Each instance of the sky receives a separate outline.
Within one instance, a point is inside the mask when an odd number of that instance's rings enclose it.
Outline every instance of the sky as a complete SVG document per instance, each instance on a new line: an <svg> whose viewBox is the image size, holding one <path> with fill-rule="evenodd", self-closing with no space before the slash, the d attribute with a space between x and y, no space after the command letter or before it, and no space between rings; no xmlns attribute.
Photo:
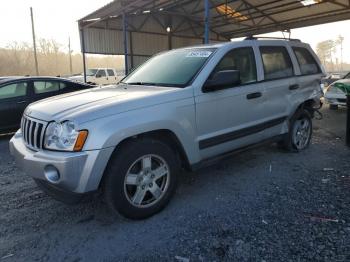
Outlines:
<svg viewBox="0 0 350 262"><path fill-rule="evenodd" d="M30 13L30 7L33 7L36 37L41 38L54 39L62 45L68 46L68 38L71 37L71 42L72 50L76 52L80 52L80 44L78 26L77 20L85 16L106 4L112 1L110 0L24 0L0 0L1 5L0 12L0 47L5 47L9 42L16 41L20 42L23 41L32 43L32 39Z"/></svg>
<svg viewBox="0 0 350 262"><path fill-rule="evenodd" d="M71 45L74 52L80 52L80 44L77 20L110 2L112 0L62 0L58 1L42 0L0 0L1 4L0 15L0 47L4 47L9 43L15 41L19 42L23 41L31 43L32 41L30 15L29 6L33 7L35 22L35 29L37 38L41 38L54 39L64 46L68 46L68 37L71 37ZM310 44L315 49L318 42L329 39L335 39L338 35L342 34L345 38L343 46L343 61L350 63L350 34L348 34L350 26L350 20L346 21L315 26L292 30L292 38L298 38L305 42ZM282 36L282 33L273 33L274 36Z"/></svg>

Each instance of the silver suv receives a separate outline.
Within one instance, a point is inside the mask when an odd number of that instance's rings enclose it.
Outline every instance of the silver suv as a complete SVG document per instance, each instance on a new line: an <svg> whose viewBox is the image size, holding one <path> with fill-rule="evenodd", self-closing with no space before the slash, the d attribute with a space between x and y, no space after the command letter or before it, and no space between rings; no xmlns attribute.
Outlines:
<svg viewBox="0 0 350 262"><path fill-rule="evenodd" d="M290 150L297 151L303 150L309 145L312 133L312 116L321 96L320 81L324 71L317 57L308 45L299 41L265 40L250 39L242 41L198 46L173 50L156 55L132 72L117 85L97 88L50 98L29 105L24 113L20 129L10 141L10 149L20 167L35 180L41 188L56 198L66 202L75 202L85 193L101 190L110 208L126 217L137 219L149 217L162 209L168 202L175 191L178 172L183 168L191 170L198 168L210 160L219 158L237 150L268 141L273 141Z"/></svg>

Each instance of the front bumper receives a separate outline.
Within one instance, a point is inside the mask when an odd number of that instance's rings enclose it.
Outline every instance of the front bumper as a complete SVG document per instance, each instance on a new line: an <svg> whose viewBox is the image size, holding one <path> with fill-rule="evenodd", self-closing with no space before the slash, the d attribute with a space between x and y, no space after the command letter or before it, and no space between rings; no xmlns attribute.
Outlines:
<svg viewBox="0 0 350 262"><path fill-rule="evenodd" d="M326 102L329 104L336 105L346 106L346 96L345 94L331 93L326 93L324 97Z"/></svg>
<svg viewBox="0 0 350 262"><path fill-rule="evenodd" d="M27 148L22 138L21 132L19 130L12 138L9 143L11 155L13 155L18 166L26 173L33 178L45 181L52 184L56 187L69 192L78 193L84 193L97 190L106 166L114 148L108 148L104 149L78 152L59 152L46 150L36 151ZM58 173L59 179L53 181L48 178L53 170Z"/></svg>

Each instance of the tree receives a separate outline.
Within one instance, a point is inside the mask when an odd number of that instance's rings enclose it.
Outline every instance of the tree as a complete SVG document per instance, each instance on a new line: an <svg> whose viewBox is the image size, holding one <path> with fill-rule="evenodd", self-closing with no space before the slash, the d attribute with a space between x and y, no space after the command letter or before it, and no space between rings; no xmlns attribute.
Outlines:
<svg viewBox="0 0 350 262"><path fill-rule="evenodd" d="M336 41L336 44L340 46L340 70L343 71L343 45L344 37L341 35L339 35Z"/></svg>
<svg viewBox="0 0 350 262"><path fill-rule="evenodd" d="M326 40L321 42L320 42L317 44L316 51L322 62L326 67L329 60L329 62L332 71L333 69L334 71L333 56L333 55L336 50L336 46L337 46L336 42L332 40Z"/></svg>
<svg viewBox="0 0 350 262"><path fill-rule="evenodd" d="M70 67L67 62L69 59L69 53L64 49L62 45L51 39L38 39L37 44L37 50L38 62L40 66L40 74L49 76L68 75L76 73L81 73L83 69L82 62L82 55L79 53L72 53L72 63L74 70L73 72L70 71ZM25 75L35 75L35 71L32 45L24 42L11 42L4 48L0 48L0 76ZM87 67L110 67L118 69L122 69L123 65L123 60L121 56L89 56L87 60Z"/></svg>

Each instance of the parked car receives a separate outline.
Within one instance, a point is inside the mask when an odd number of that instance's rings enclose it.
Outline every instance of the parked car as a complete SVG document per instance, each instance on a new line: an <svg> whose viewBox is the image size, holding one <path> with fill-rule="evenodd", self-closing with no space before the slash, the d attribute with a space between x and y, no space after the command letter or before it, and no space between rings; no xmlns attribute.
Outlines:
<svg viewBox="0 0 350 262"><path fill-rule="evenodd" d="M344 77L349 74L342 72L344 73L332 73L321 79L321 86L324 92L325 92L328 86L332 84L332 83L336 81L344 78Z"/></svg>
<svg viewBox="0 0 350 262"><path fill-rule="evenodd" d="M325 100L329 105L330 109L334 110L338 109L338 106L346 106L346 94L335 86L336 83L345 83L349 84L350 82L350 72L341 79L336 81L329 85L325 92Z"/></svg>
<svg viewBox="0 0 350 262"><path fill-rule="evenodd" d="M84 91L31 104L24 113L21 128L10 141L10 149L20 167L37 182L41 188L56 198L65 201L75 201L84 193L101 190L110 208L126 217L136 219L149 217L164 208L175 191L178 172L183 168L191 170L197 169L232 152L268 141L275 141L289 150L300 151L308 147L312 134L312 120L314 109L320 102L321 95L320 80L324 72L319 60L308 44L297 41L265 40L243 40L245 41L214 44L178 49L158 54L133 71L118 85Z"/></svg>
<svg viewBox="0 0 350 262"><path fill-rule="evenodd" d="M0 77L0 133L15 131L20 127L21 117L26 107L32 102L52 96L65 93L91 88L93 86L80 83L73 82L69 80L53 77Z"/></svg>
<svg viewBox="0 0 350 262"><path fill-rule="evenodd" d="M86 71L86 82L90 84L106 85L111 84L115 84L119 82L124 76L120 71L116 71L115 69L111 68L91 68ZM79 74L81 75L77 75L69 77L71 80L79 82L84 82L84 78L83 74Z"/></svg>

